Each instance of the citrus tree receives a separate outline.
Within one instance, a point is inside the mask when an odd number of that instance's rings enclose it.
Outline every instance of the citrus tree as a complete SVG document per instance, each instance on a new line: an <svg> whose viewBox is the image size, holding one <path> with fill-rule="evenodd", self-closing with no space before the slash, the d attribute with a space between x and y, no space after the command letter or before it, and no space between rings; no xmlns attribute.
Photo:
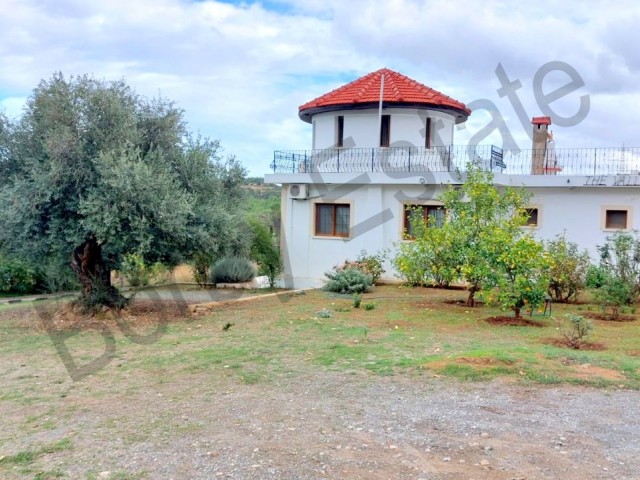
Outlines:
<svg viewBox="0 0 640 480"><path fill-rule="evenodd" d="M526 223L525 207L531 196L522 189L507 186L499 189L493 184L493 175L472 164L468 164L466 173L461 186L450 188L442 194L441 199L447 212L446 223L457 238L453 245L457 252L455 256L461 276L468 283L468 292L467 305L471 307L475 305L475 294L487 286L499 285L505 274L503 258L512 246L523 234L523 227Z"/></svg>

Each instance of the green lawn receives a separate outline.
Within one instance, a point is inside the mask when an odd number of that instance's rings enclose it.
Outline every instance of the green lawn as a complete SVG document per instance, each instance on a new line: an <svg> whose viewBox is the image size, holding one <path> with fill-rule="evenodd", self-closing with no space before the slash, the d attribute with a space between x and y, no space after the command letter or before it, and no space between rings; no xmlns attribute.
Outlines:
<svg viewBox="0 0 640 480"><path fill-rule="evenodd" d="M219 307L205 316L185 319L171 319L165 334L150 344L137 344L124 337L112 320L110 326L116 338L116 358L97 374L106 375L117 361L122 371L143 369L168 378L185 372L218 371L224 375L234 375L245 383L267 382L273 374L302 374L309 370L333 369L369 372L374 375L423 374L455 377L464 380L480 380L504 376L520 382L591 384L597 386L618 385L640 389L640 321L614 322L594 320L595 329L588 340L605 345L603 350L574 350L553 345L550 340L562 338L554 319L537 314L532 318L543 323L543 327L489 325L485 318L505 313L488 307L468 308L453 301L465 299L465 292L459 291L383 286L363 296L363 303L374 303L374 310L353 309L351 297L316 291L262 299ZM50 339L28 306L14 305L0 309L2 343L0 347L0 356L42 357L43 351L52 364L59 362ZM78 363L90 361L104 351L104 339L94 328L68 337L65 344ZM553 317L598 310L593 304L565 305L553 304ZM153 321L147 315L144 327L136 327L142 335L154 329ZM330 311L330 318L323 318L322 310ZM134 326L137 319L127 320Z"/></svg>

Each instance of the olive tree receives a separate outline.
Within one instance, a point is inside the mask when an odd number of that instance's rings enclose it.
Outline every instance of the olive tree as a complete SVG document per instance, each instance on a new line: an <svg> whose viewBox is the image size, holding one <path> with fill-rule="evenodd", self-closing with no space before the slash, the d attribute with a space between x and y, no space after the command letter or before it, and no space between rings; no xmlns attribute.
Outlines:
<svg viewBox="0 0 640 480"><path fill-rule="evenodd" d="M67 259L82 285L83 298L88 304L121 305L124 299L111 284L110 274L127 252L142 255L146 260L173 263L198 251L237 252L248 248L242 225L235 212L241 200L241 184L246 172L233 157L222 158L218 142L191 136L186 129L182 111L171 102L161 98L149 100L138 95L122 81L108 82L85 76L67 78L58 73L39 84L28 100L21 117L2 129L0 151L3 170L10 173L0 185L0 246L35 261L52 258Z"/></svg>

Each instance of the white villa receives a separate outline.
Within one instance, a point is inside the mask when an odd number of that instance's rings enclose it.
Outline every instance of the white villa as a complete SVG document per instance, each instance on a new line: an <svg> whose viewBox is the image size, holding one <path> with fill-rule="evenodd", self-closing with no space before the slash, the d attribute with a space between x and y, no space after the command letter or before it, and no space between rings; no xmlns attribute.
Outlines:
<svg viewBox="0 0 640 480"><path fill-rule="evenodd" d="M597 248L612 231L639 228L640 222L634 215L635 206L640 209L640 177L631 160L640 156L636 149L555 149L549 131L550 117L537 117L532 120L534 135L533 148L514 154L493 146L459 146L454 143L454 125L466 121L471 112L464 104L394 71L382 68L300 106L299 117L313 126L312 148L307 151L275 151L271 174L265 175L265 183L282 184L282 249L285 262L285 282L288 287L316 287L322 285L325 272L347 259L354 259L362 249L371 254L392 247L395 242L402 241L407 224L407 206L422 206L426 216L439 207L438 196L447 186L460 183L456 172L472 161L493 172L496 185L523 186L532 193L530 226L538 239L550 239L565 231L567 239L589 250L595 261ZM396 280L390 266L382 280Z"/></svg>

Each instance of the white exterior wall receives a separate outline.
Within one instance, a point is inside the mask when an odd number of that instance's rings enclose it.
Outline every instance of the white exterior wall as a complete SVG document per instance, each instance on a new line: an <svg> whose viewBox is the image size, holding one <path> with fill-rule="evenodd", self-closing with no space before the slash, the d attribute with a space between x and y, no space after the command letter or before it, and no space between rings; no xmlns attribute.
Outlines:
<svg viewBox="0 0 640 480"><path fill-rule="evenodd" d="M565 233L567 240L577 243L580 247L588 250L594 263L598 261L597 245L602 245L615 230L607 230L604 225L605 209L628 209L628 223L632 229L640 229L640 188L636 187L587 187L579 188L543 188L529 189L533 195L530 206L538 208L538 227L532 229L535 238L549 240L560 234Z"/></svg>
<svg viewBox="0 0 640 480"><path fill-rule="evenodd" d="M404 204L433 204L446 186L440 183L458 183L436 176L426 185L420 184L420 177L393 178L380 174L371 174L370 183L357 185L337 182L331 175L325 179L324 191L312 185L308 200L294 200L288 197L288 184L283 184L282 210L283 214L283 248L288 276L287 287L320 287L325 281L324 273L347 259L355 259L362 249L372 254L387 248L394 252L393 245L402 238ZM496 176L496 184L526 185L526 179L533 185L526 187L533 195L530 206L539 208L538 226L532 229L534 236L541 240L551 239L564 232L569 240L588 250L594 262L598 260L597 249L613 231L604 228L604 210L609 209L627 209L630 229L640 229L640 186L612 186L615 182L604 179L605 186L586 186L585 177L559 177L519 176ZM350 239L319 237L314 236L314 205L318 203L348 203L351 207L351 235ZM387 264L387 271L382 280L397 280Z"/></svg>
<svg viewBox="0 0 640 480"><path fill-rule="evenodd" d="M336 147L336 116L344 116L344 131L343 136L345 148L370 148L379 146L379 122L377 109L368 109L364 110L329 112L314 115L313 120L313 150ZM392 146L409 146L424 147L426 118L431 117L432 139L432 145L449 145L453 143L453 134L455 122L454 116L443 112L427 109L392 108L383 110L383 115L391 115L390 138Z"/></svg>

